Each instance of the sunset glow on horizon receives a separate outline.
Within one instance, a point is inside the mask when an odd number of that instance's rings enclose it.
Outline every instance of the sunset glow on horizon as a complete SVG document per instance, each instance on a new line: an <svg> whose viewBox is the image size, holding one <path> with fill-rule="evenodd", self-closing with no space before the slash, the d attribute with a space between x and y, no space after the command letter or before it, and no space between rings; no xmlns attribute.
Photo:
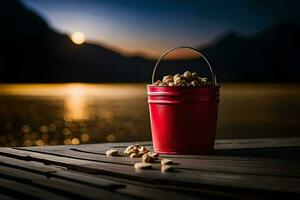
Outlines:
<svg viewBox="0 0 300 200"><path fill-rule="evenodd" d="M74 32L73 34L72 32L71 39L75 44L81 44L85 42L85 35L81 32Z"/></svg>
<svg viewBox="0 0 300 200"><path fill-rule="evenodd" d="M174 1L168 0L155 2L149 1L136 1L132 0L116 1L104 0L100 1L86 0L81 0L75 1L69 0L59 1L55 0L51 1L39 0L21 0L26 6L36 12L56 31L63 34L76 34L72 40L75 44L81 44L87 39L91 43L100 45L128 56L132 56L139 55L151 58L157 58L165 51L173 47L187 45L196 48L202 47L210 43L229 32L235 32L246 36L250 36L259 32L273 25L289 19L297 18L298 14L298 10L291 5L282 0L276 1L240 1L234 0L227 2L213 1L192 1L188 3L184 1ZM79 29L82 34L77 33Z"/></svg>

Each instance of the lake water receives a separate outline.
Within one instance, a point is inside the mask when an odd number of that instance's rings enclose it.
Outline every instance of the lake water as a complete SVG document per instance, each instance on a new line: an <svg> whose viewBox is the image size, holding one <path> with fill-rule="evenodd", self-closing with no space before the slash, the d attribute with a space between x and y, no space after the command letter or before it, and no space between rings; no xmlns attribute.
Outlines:
<svg viewBox="0 0 300 200"><path fill-rule="evenodd" d="M76 144L107 142L150 140L151 135L146 90L145 84L0 84L0 146L24 146L43 145ZM217 138L242 138L265 137L279 137L300 136L300 85L290 84L222 84L218 119Z"/></svg>

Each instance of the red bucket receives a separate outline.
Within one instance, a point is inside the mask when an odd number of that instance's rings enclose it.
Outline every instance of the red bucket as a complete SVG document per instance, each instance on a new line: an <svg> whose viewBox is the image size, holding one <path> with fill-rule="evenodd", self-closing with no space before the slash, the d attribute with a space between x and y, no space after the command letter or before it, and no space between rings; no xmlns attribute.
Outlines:
<svg viewBox="0 0 300 200"><path fill-rule="evenodd" d="M168 51L161 56L157 62L152 75L152 85L154 81L155 72L161 60L170 52L180 48L186 48L194 51L204 58L211 72L212 86L194 87L159 86L148 85L147 88L151 125L152 137L153 141L154 151L163 154L208 154L212 152L214 148L215 133L216 129L219 98L219 87L217 85L215 76L209 63L203 55L195 49L185 46L175 48Z"/></svg>

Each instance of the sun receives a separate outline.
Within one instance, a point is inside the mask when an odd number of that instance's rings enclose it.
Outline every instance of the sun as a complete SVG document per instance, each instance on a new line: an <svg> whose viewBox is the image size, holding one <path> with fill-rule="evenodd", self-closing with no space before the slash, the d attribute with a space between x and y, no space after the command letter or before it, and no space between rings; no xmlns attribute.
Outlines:
<svg viewBox="0 0 300 200"><path fill-rule="evenodd" d="M72 32L71 39L75 44L81 44L85 42L85 37L84 33L80 32L74 32L73 34Z"/></svg>

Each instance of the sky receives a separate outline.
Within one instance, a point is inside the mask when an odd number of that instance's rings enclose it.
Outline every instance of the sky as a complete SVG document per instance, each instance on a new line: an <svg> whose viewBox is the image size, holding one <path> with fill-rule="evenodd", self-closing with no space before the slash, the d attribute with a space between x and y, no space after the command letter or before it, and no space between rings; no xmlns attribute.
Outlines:
<svg viewBox="0 0 300 200"><path fill-rule="evenodd" d="M45 19L52 28L61 33L70 35L77 31L84 33L87 41L93 43L99 44L119 51L125 54L130 55L141 54L150 57L156 57L166 50L173 47L183 45L188 45L194 47L199 47L212 41L229 31L235 31L247 36L250 36L271 26L290 19L300 18L299 5L299 1L275 0L202 0L195 1L191 0L21 0L27 7L36 12Z"/></svg>

